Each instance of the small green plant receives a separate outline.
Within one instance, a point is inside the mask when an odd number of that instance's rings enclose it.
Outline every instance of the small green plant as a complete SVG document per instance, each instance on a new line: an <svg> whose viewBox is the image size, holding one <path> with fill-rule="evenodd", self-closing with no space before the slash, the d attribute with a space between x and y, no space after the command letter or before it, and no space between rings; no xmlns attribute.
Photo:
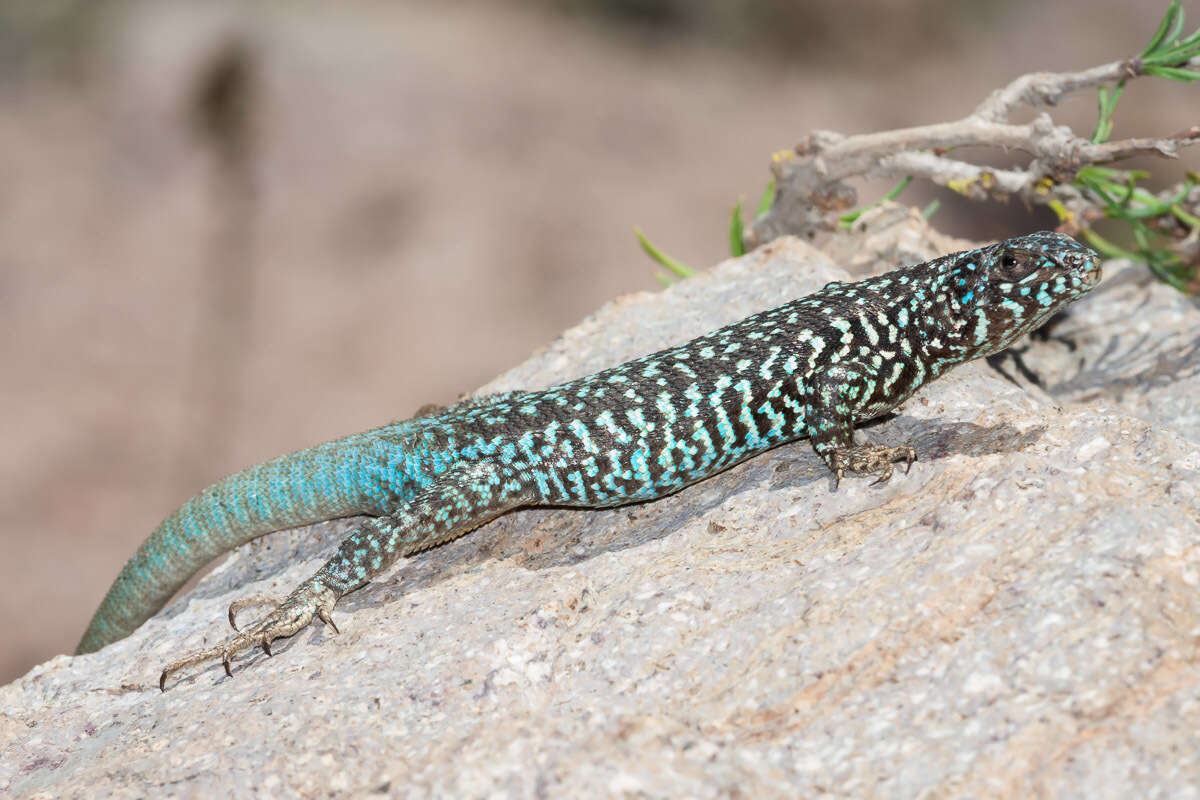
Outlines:
<svg viewBox="0 0 1200 800"><path fill-rule="evenodd" d="M1080 225L1080 236L1107 257L1121 257L1144 263L1157 278L1183 292L1200 293L1200 265L1187 263L1167 246L1167 234L1182 227L1192 233L1200 232L1200 218L1182 206L1200 180L1196 173L1188 172L1178 191L1165 198L1150 192L1138 184L1150 176L1144 170L1123 170L1091 165L1079 169L1073 183L1099 210L1097 217L1121 221L1128 227L1135 249L1125 249L1102 236L1090 225ZM1145 73L1178 82L1189 83L1200 80L1200 71L1179 67L1200 55L1200 28L1184 39L1179 38L1186 18L1178 0L1173 0L1153 37L1138 57ZM1126 83L1122 79L1111 89L1107 86L1098 86L1098 120L1092 136L1092 143L1103 144L1111 136L1115 110ZM1061 203L1051 202L1050 206L1064 223L1076 223L1074 217Z"/></svg>
<svg viewBox="0 0 1200 800"><path fill-rule="evenodd" d="M838 225L841 230L850 230L855 222L865 212L880 205L884 202L895 200L908 186L912 180L912 176L907 174L893 188L877 201L840 216Z"/></svg>
<svg viewBox="0 0 1200 800"><path fill-rule="evenodd" d="M731 257L741 257L747 253L744 242L744 234L745 226L741 216L743 199L739 197L733 208L729 229L729 240ZM775 184L773 180L767 184L762 193L756 212L756 218L764 214L770 209L775 194Z"/></svg>
<svg viewBox="0 0 1200 800"><path fill-rule="evenodd" d="M696 270L683 262L668 255L648 240L643 231L635 226L633 230L643 250L655 261L667 269L670 274L659 271L654 274L657 281L664 286L669 286L677 278L685 278L696 274ZM740 257L746 253L743 237L744 231L744 223L742 219L742 198L739 198L733 208L729 229L729 243L731 257ZM756 216L763 214L770 208L774 193L774 182L770 181L766 186L761 196Z"/></svg>
<svg viewBox="0 0 1200 800"><path fill-rule="evenodd" d="M636 226L632 229L643 250L655 261L665 267L678 278L686 278L696 274L695 270L684 263L668 255L650 242L641 229ZM676 280L667 273L655 272L655 278L664 286L668 286Z"/></svg>
<svg viewBox="0 0 1200 800"><path fill-rule="evenodd" d="M1181 204L1200 181L1200 177L1189 171L1180 189L1172 196L1164 199L1137 186L1137 182L1149 176L1145 171L1122 171L1094 166L1083 168L1074 183L1103 204L1103 217L1119 220L1128 225L1136 249L1130 250L1121 247L1099 234L1090 226L1080 228L1080 236L1107 258L1124 258L1145 263L1156 277L1183 292L1200 293L1196 265L1188 265L1174 252L1165 246L1165 237L1152 228L1162 229L1164 220L1172 218L1192 232L1200 229L1200 219L1183 208ZM1071 216L1057 204L1050 204L1063 220Z"/></svg>

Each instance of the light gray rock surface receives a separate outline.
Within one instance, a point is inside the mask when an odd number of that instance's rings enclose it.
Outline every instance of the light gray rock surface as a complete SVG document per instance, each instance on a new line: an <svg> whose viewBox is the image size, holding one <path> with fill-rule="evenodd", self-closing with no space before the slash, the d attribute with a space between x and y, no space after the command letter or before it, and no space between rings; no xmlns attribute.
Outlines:
<svg viewBox="0 0 1200 800"><path fill-rule="evenodd" d="M456 542L406 563L339 603L340 637L317 625L278 646L274 659L251 653L228 680L218 665L189 672L162 695L155 684L160 667L180 651L225 637L224 610L232 599L261 591L281 594L319 567L346 523L274 535L248 546L134 635L93 655L55 658L0 691L0 796L570 796L1197 797L1200 789L1200 308L1123 268L1021 358L1042 384L1032 384L1010 358L998 363L1017 383L982 362L958 369L861 434L866 440L915 444L920 461L881 488L848 478L837 492L806 442L780 448L660 502L606 511L532 510L509 515ZM619 298L488 389L542 387L668 345L847 277L826 255L797 240L783 240L659 293ZM908 218L870 237L835 241L830 252L885 252L897 242L917 260L946 245Z"/></svg>

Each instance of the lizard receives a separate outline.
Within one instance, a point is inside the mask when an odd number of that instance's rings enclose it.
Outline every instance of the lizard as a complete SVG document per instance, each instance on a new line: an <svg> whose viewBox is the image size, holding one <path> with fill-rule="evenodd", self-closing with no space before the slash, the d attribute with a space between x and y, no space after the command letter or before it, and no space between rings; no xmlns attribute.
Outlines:
<svg viewBox="0 0 1200 800"><path fill-rule="evenodd" d="M235 633L221 644L186 654L163 669L158 686L165 691L168 677L189 666L220 658L229 676L234 655L294 634L318 618L338 632L331 613L340 597L370 581L398 559L436 547L514 509L532 506L600 508L662 498L776 446L806 437L832 474L834 491L847 472L889 480L898 461L910 468L917 455L910 445L854 444L854 426L891 412L921 387L959 364L1003 350L1095 286L1102 275L1098 254L1064 234L1043 231L903 267L855 282L831 282L821 290L667 349L543 390L485 396L273 459L221 480L192 497L160 524L124 566L96 612L76 651L89 653L128 635L165 604L190 576L215 557L267 532L340 517L367 515L341 542L332 558L255 624L239 630L234 614L257 601L231 603L228 616Z"/></svg>

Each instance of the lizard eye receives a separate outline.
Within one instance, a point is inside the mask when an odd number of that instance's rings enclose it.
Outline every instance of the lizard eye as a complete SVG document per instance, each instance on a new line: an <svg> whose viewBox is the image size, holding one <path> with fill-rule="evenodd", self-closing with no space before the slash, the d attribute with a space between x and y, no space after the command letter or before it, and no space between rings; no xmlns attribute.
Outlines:
<svg viewBox="0 0 1200 800"><path fill-rule="evenodd" d="M999 261L999 271L1002 277L1013 282L1020 280L1035 270L1037 261L1018 251L1010 250L1003 253Z"/></svg>

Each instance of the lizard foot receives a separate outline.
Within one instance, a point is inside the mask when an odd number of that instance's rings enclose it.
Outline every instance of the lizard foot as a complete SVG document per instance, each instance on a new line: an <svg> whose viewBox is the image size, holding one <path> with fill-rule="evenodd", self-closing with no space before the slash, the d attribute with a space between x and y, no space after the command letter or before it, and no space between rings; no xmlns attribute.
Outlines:
<svg viewBox="0 0 1200 800"><path fill-rule="evenodd" d="M916 459L916 452L911 446L890 447L870 444L864 444L835 450L833 454L833 467L835 474L835 490L846 470L860 474L879 474L871 485L884 483L893 476L893 462L902 460L906 462L906 474Z"/></svg>
<svg viewBox="0 0 1200 800"><path fill-rule="evenodd" d="M330 626L335 632L339 632L330 615L338 597L336 593L322 584L316 577L301 585L261 621L214 647L192 653L168 665L162 672L159 683L160 690L164 692L167 678L185 667L220 658L227 675L232 676L231 659L235 654L255 646L260 646L269 656L271 642L278 638L289 637L307 626L315 616ZM262 596L256 596L243 601L235 601L230 608L230 624L238 611L248 606L262 604Z"/></svg>

